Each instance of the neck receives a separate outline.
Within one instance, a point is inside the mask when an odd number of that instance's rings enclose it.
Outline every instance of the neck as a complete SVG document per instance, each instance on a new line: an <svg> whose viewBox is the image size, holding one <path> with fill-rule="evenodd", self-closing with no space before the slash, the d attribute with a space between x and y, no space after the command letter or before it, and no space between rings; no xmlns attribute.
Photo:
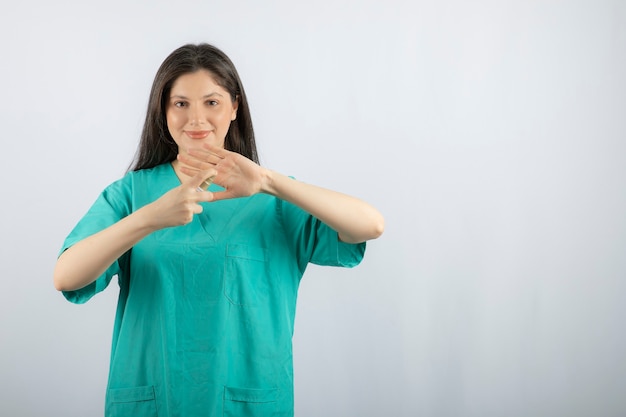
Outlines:
<svg viewBox="0 0 626 417"><path fill-rule="evenodd" d="M182 164L179 160L175 159L177 160L172 161L171 164L177 176L181 183L190 178L187 174L183 173L180 169L181 166L184 166L188 168L192 168L187 165Z"/></svg>

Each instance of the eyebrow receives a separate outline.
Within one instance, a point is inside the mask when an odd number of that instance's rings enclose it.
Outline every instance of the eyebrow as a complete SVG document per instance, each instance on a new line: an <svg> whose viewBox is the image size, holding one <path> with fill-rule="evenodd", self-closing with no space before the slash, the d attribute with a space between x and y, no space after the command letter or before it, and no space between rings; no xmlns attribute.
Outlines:
<svg viewBox="0 0 626 417"><path fill-rule="evenodd" d="M209 98L214 96L218 96L222 97L224 96L217 92L213 92L203 96L202 98ZM171 95L170 98L188 99L186 96L180 95Z"/></svg>

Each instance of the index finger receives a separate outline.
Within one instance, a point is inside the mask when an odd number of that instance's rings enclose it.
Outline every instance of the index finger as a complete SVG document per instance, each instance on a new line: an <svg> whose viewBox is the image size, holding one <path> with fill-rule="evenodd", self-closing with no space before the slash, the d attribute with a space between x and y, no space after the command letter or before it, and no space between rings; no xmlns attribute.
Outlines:
<svg viewBox="0 0 626 417"><path fill-rule="evenodd" d="M180 167L181 171L191 177L182 183L189 186L195 189L201 188L204 192L209 187L215 175L215 170L199 170L195 171L186 167Z"/></svg>

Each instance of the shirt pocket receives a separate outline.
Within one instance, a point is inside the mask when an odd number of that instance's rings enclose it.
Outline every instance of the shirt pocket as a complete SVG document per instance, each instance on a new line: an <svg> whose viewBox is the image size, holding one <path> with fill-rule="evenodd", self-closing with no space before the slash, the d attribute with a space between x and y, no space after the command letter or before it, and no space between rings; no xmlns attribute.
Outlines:
<svg viewBox="0 0 626 417"><path fill-rule="evenodd" d="M155 390L153 386L143 386L139 387L110 389L107 392L106 417L126 417L130 416L137 417L158 417L157 411Z"/></svg>
<svg viewBox="0 0 626 417"><path fill-rule="evenodd" d="M235 244L226 246L226 258L224 276L224 290L226 298L234 305L245 306L254 306L266 303L268 299L268 295L270 287L270 276L269 265L267 261L267 250L262 247L249 245Z"/></svg>
<svg viewBox="0 0 626 417"><path fill-rule="evenodd" d="M224 417L270 417L278 414L278 389L253 389L243 388L225 387L224 396Z"/></svg>

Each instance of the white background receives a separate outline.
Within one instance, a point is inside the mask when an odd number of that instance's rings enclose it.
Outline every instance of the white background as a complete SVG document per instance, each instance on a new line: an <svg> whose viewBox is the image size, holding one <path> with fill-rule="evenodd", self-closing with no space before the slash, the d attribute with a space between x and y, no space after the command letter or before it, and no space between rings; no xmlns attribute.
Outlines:
<svg viewBox="0 0 626 417"><path fill-rule="evenodd" d="M263 165L303 180L358 196L378 207L386 217L386 234L369 244L364 263L352 270L310 267L301 286L294 341L296 416L520 416L626 416L626 333L626 3L619 0L560 1L538 0L501 1L341 0L240 2L182 1L31 1L4 3L0 15L0 113L2 141L1 187L0 402L1 416L96 416L102 414L117 290L115 284L83 306L72 305L52 288L52 271L61 242L105 186L123 175L136 149L152 80L159 64L173 49L187 42L211 42L224 50L237 65L249 98Z"/></svg>

